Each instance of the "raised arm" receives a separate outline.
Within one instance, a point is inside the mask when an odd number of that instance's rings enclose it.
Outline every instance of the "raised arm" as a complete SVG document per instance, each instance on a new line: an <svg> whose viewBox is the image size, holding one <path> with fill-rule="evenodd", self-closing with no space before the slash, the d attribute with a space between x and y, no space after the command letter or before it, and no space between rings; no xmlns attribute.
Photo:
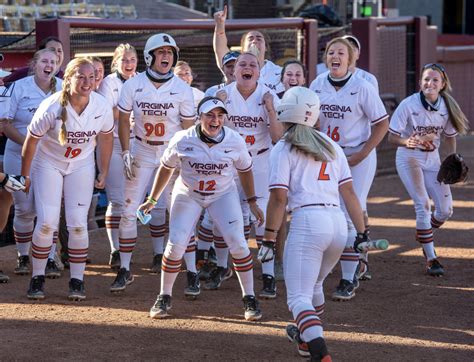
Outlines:
<svg viewBox="0 0 474 362"><path fill-rule="evenodd" d="M223 10L219 11L214 14L215 28L213 38L213 47L218 67L222 70L222 58L229 50L228 46L228 42L225 31L225 23L227 16L227 5L225 5Z"/></svg>

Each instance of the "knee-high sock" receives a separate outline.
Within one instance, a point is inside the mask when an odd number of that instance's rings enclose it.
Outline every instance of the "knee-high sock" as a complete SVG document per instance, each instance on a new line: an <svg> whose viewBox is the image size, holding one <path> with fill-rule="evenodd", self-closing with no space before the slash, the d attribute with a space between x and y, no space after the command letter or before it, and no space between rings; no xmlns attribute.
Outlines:
<svg viewBox="0 0 474 362"><path fill-rule="evenodd" d="M193 234L190 239L183 258L186 264L186 269L191 272L195 273L197 272L196 263L196 244L195 237Z"/></svg>
<svg viewBox="0 0 474 362"><path fill-rule="evenodd" d="M242 252L234 253L232 257L234 268L237 274L241 287L243 296L248 295L254 295L253 268L253 261L252 256L249 250L244 249Z"/></svg>

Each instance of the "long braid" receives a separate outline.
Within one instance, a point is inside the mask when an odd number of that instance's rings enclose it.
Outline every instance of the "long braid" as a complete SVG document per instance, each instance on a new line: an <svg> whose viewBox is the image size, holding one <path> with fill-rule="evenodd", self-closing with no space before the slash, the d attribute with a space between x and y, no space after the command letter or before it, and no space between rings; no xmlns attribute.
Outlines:
<svg viewBox="0 0 474 362"><path fill-rule="evenodd" d="M60 144L63 146L66 144L67 140L67 131L66 126L67 116L67 112L66 107L69 101L69 93L67 87L64 87L64 88L61 93L59 101L62 108L61 107L61 112L60 117L62 122L60 130L58 139Z"/></svg>

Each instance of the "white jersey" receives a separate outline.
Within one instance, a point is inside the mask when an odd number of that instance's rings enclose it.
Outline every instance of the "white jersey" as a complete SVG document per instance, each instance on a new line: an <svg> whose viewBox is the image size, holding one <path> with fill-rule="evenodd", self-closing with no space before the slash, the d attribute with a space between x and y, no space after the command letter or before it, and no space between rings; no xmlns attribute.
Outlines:
<svg viewBox="0 0 474 362"><path fill-rule="evenodd" d="M381 99L373 86L369 84L366 80L352 76L344 86L337 91L328 81L328 74L324 73L316 78L310 85L310 89L314 91L318 96L320 100L320 130L328 135L342 147L356 147L367 141L371 134L371 126L383 121L388 118L387 112Z"/></svg>
<svg viewBox="0 0 474 362"><path fill-rule="evenodd" d="M448 137L455 137L457 133L449 118L449 113L443 98L441 98L440 106L438 111L430 111L426 110L421 102L421 93L415 93L402 101L394 112L390 122L389 132L396 135L404 138L408 138L414 134L428 139L437 148L439 148L441 135Z"/></svg>
<svg viewBox="0 0 474 362"><path fill-rule="evenodd" d="M364 79L370 83L375 89L377 91L377 95L379 92L379 87L377 79L373 74L364 70L359 68L355 68L354 76L358 78Z"/></svg>
<svg viewBox="0 0 474 362"><path fill-rule="evenodd" d="M264 94L270 91L273 95L275 108L277 107L279 100L277 96L265 86L259 83L255 91L245 100L238 90L235 81L229 85L223 88L227 95L225 104L228 112L227 120L239 134L243 137L248 149L252 156L256 156L258 152L272 147L272 141L269 130L269 118L263 103L263 98Z"/></svg>
<svg viewBox="0 0 474 362"><path fill-rule="evenodd" d="M15 83L13 83L8 86L0 86L0 119L4 119L7 118L10 106L12 93L15 86Z"/></svg>
<svg viewBox="0 0 474 362"><path fill-rule="evenodd" d="M33 76L29 76L16 81L15 84L14 89L12 93L9 110L7 118L11 120L13 125L22 135L26 136L27 132L27 128L31 121L37 109L42 101L52 94L51 91L45 93L36 83ZM62 84L62 80L56 77L56 91L61 90Z"/></svg>
<svg viewBox="0 0 474 362"><path fill-rule="evenodd" d="M90 95L89 103L79 116L69 103L66 107L67 115L66 125L67 135L67 140L64 146L60 145L58 138L62 123L60 116L62 107L59 102L61 92L57 92L43 101L36 112L28 129L29 133L36 138L41 138L41 142L39 142L36 156L50 161L56 164L69 164L81 161L94 162L93 157L96 142L96 138L99 133L107 134L113 132L114 126L112 111L104 97L93 91Z"/></svg>
<svg viewBox="0 0 474 362"><path fill-rule="evenodd" d="M112 108L117 107L122 87L123 87L124 82L118 75L116 71L103 79L99 88L97 92L106 98ZM115 120L114 138L118 138L118 119Z"/></svg>
<svg viewBox="0 0 474 362"><path fill-rule="evenodd" d="M276 93L280 92L285 91L285 87L281 82L281 77L282 67L275 64L269 60L265 60L264 66L260 70L260 76L259 81L261 82Z"/></svg>
<svg viewBox="0 0 474 362"><path fill-rule="evenodd" d="M225 83L222 83L215 85L209 88L205 91L205 97L206 97L210 96L215 97L218 91L224 88L226 85Z"/></svg>
<svg viewBox="0 0 474 362"><path fill-rule="evenodd" d="M288 190L288 206L290 210L307 205L318 204L333 205L340 206L339 187L343 184L352 181L352 178L348 162L341 148L333 141L323 134L319 133L323 136L331 143L336 150L337 155L335 160L328 162L315 161L314 158L310 157L299 151L292 149L291 144L282 139L276 144L271 153L271 163L269 183L269 189L282 188Z"/></svg>
<svg viewBox="0 0 474 362"><path fill-rule="evenodd" d="M194 103L194 109L196 114L198 105L200 102L205 96L204 92L203 92L199 89L195 87L191 87L193 93Z"/></svg>
<svg viewBox="0 0 474 362"><path fill-rule="evenodd" d="M190 190L204 194L215 195L223 194L235 186L234 178L236 169L241 172L246 172L250 170L252 166L252 160L246 149L243 141L239 134L227 127L223 127L225 134L221 142L210 147L199 138L196 129L197 125L185 130L181 131L175 134L167 148L161 160L162 165L167 168L176 168L179 164L181 165L180 176L182 183Z"/></svg>
<svg viewBox="0 0 474 362"><path fill-rule="evenodd" d="M169 141L177 131L182 130L181 123L181 119L187 119L194 120L195 115L194 108L193 92L190 86L176 76L173 77L158 88L149 80L145 72L142 72L125 82L123 86L118 105L118 109L122 112L130 114L133 110L135 124L133 129L135 135L143 140L156 141Z"/></svg>

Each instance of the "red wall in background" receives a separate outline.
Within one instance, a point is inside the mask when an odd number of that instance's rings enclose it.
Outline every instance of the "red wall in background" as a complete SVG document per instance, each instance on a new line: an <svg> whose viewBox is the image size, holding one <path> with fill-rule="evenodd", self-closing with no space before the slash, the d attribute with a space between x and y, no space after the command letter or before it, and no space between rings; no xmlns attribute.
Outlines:
<svg viewBox="0 0 474 362"><path fill-rule="evenodd" d="M11 70L22 67L27 66L29 61L30 61L34 53L32 52L26 52L22 53L16 52L8 53L10 52L2 52L2 53L4 57L4 62L0 63L0 67L3 69Z"/></svg>

